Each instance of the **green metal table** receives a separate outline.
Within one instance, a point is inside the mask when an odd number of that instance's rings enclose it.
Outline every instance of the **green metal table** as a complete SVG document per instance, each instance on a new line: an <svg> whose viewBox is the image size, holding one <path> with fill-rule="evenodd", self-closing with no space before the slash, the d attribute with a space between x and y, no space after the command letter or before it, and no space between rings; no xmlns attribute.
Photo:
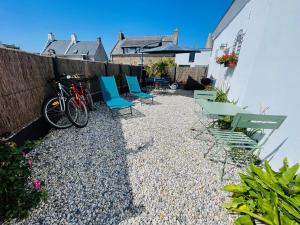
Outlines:
<svg viewBox="0 0 300 225"><path fill-rule="evenodd" d="M210 115L223 116L234 116L238 113L250 113L244 109L241 108L235 104L231 103L216 102L208 101L204 99L198 99L197 101L206 113Z"/></svg>

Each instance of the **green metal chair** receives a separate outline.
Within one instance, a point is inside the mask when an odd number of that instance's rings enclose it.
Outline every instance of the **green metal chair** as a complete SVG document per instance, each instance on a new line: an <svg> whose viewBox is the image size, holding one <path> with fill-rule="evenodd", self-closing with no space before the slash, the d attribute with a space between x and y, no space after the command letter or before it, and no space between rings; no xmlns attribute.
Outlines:
<svg viewBox="0 0 300 225"><path fill-rule="evenodd" d="M217 91L200 90L194 90L194 97L195 101L198 99L204 99L208 100L215 101L217 96Z"/></svg>
<svg viewBox="0 0 300 225"><path fill-rule="evenodd" d="M212 128L207 130L215 137L215 142L208 150L204 155L205 158L210 150L217 144L221 144L224 148L225 152L225 160L223 161L223 165L221 179L222 181L225 171L225 167L227 163L228 159L228 151L225 147L226 146L231 149L240 149L244 150L243 161L240 165L247 165L247 159L252 156L259 156L259 152L263 147L275 130L279 128L286 118L286 116L276 115L249 114L248 114L238 113L234 118L231 124L232 130L224 130ZM248 137L245 133L234 131L238 128L241 128L263 130L271 130L271 132L262 139L260 143ZM213 159L212 159L212 161L218 161Z"/></svg>
<svg viewBox="0 0 300 225"><path fill-rule="evenodd" d="M191 128L191 130L197 130L198 132L195 138L199 136L210 127L213 125L215 120L219 118L216 118L204 112L203 109L201 111L197 111L196 112L195 107L194 110L199 120L199 121L203 127L202 129L198 130L194 127ZM195 102L194 108L196 104L198 104L201 108L201 101L203 104L203 101L215 101L217 96L217 91L198 90L194 90L194 100Z"/></svg>

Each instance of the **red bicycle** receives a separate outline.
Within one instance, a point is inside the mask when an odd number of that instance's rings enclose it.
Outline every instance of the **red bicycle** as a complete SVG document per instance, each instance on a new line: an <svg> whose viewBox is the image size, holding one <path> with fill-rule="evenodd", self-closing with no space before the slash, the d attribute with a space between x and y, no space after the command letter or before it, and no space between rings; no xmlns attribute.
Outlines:
<svg viewBox="0 0 300 225"><path fill-rule="evenodd" d="M72 83L71 84L71 94L74 95L80 96L81 101L87 106L90 111L96 110L95 109L95 108L93 100L90 92L87 86L87 81L89 80L81 75L79 75L76 74L72 76L73 81L76 81Z"/></svg>
<svg viewBox="0 0 300 225"><path fill-rule="evenodd" d="M94 108L94 103L91 96L90 92L85 83L88 79L81 77L83 76L76 75L72 75L74 76L67 75L69 76L65 76L71 81L70 88L70 95L68 98L66 102L66 109L67 113L66 113L69 119L74 126L79 127L81 128L86 126L88 122L88 116L87 107L91 110L95 109Z"/></svg>

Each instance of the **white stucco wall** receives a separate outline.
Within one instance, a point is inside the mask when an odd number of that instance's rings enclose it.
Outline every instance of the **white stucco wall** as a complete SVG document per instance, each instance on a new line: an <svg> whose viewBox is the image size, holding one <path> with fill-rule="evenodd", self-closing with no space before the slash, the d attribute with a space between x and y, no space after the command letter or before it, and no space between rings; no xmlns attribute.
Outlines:
<svg viewBox="0 0 300 225"><path fill-rule="evenodd" d="M251 0L239 14L219 36L215 39L212 54L210 60L208 76L213 75L217 80L217 86L221 87L225 82L230 88L229 98L234 99L238 99L239 106L248 106L248 110L255 113L259 112L261 108L270 107L266 114L273 114L288 115L287 119L277 132L275 132L266 145L261 155L262 158L273 151L286 139L286 141L275 154L271 161L272 165L277 168L282 164L282 160L286 155L291 163L300 162L300 117L298 116L300 112L300 75L299 58L300 47L299 43L300 37L300 0L288 0L283 2L279 0ZM227 43L229 47L232 46L237 33L241 28L246 32L242 46L237 67L234 69L227 69L215 62L216 52L219 56L223 53L219 48L221 44Z"/></svg>
<svg viewBox="0 0 300 225"><path fill-rule="evenodd" d="M205 50L195 54L195 58L194 62L189 62L189 53L186 53L176 54L175 61L177 65L190 65L190 67L201 66L207 66L209 63L210 58L211 54L211 51Z"/></svg>

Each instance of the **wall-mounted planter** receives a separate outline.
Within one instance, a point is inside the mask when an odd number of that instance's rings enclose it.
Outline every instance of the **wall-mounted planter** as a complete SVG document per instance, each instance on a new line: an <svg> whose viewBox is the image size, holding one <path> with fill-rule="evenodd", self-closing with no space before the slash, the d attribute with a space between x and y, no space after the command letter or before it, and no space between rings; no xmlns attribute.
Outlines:
<svg viewBox="0 0 300 225"><path fill-rule="evenodd" d="M236 67L237 63L237 61L233 61L229 62L226 62L224 63L224 67L232 68Z"/></svg>

